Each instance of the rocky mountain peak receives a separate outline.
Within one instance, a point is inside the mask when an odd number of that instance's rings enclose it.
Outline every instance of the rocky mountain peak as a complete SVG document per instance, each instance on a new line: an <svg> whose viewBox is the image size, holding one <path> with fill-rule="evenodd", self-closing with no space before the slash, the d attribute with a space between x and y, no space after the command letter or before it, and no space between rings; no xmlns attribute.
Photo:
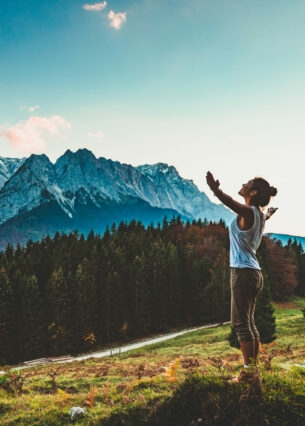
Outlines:
<svg viewBox="0 0 305 426"><path fill-rule="evenodd" d="M44 222L46 207L42 211L41 206L54 205L62 213L57 217L69 217L68 222L64 221L57 224L58 230L66 229L67 224L74 223L75 229L90 229L94 225L99 231L107 225L111 225L114 220L123 220L127 218L151 222L157 218L162 220L165 215L179 215L186 219L206 219L217 221L221 218L225 220L231 219L232 214L221 205L217 205L209 201L206 195L198 189L194 183L181 177L175 167L164 163L159 163L152 165L134 166L102 158L96 158L92 152L84 148L74 152L68 150L53 164L46 155L33 155L11 167L15 172L8 172L7 164L11 164L9 159L0 159L0 170L4 170L6 182L5 186L0 189L0 226L23 217L24 213L34 211L39 216L35 221L43 224L44 229L49 227Z"/></svg>

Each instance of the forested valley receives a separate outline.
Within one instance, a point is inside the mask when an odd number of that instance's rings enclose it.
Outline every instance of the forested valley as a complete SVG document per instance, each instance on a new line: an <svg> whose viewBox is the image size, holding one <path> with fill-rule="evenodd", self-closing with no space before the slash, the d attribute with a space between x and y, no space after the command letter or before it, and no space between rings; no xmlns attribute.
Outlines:
<svg viewBox="0 0 305 426"><path fill-rule="evenodd" d="M75 232L67 235L58 233L52 238L48 236L37 242L29 241L26 247L8 245L5 251L0 253L0 365L11 364L40 357L79 353L92 350L114 342L122 342L179 328L229 320L230 311L229 262L229 243L228 230L223 222L217 223L198 221L184 223L179 217L169 221L165 218L162 224L145 226L140 222L121 223L110 228L102 235L95 235L93 231L86 237ZM291 240L285 247L278 241L264 237L258 253L265 280L263 293L259 298L257 309L257 322L261 327L263 344L275 339L276 331L271 301L287 301L294 294L305 297L305 255L300 243Z"/></svg>

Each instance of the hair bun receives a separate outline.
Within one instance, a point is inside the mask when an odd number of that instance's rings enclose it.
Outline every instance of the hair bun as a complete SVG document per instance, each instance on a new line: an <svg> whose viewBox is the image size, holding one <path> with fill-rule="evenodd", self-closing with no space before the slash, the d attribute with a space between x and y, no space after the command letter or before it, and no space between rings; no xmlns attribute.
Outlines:
<svg viewBox="0 0 305 426"><path fill-rule="evenodd" d="M277 193L277 189L275 187L271 186L270 189L270 196L275 196Z"/></svg>

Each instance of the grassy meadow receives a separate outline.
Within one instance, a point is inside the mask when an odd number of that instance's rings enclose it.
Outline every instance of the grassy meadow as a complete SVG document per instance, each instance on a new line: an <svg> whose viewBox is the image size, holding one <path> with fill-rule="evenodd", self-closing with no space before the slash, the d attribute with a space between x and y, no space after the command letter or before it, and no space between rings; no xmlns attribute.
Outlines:
<svg viewBox="0 0 305 426"><path fill-rule="evenodd" d="M126 425L135 426L139 425L172 426L216 425L229 426L291 425L296 426L305 425L305 368L294 364L305 365L305 354L304 333L305 319L301 309L305 304L305 300L295 299L291 302L274 306L277 323L277 339L272 343L261 347L260 363L262 374L262 387L228 383L228 379L237 373L242 364L240 350L230 347L227 340L230 330L229 325L191 332L171 340L111 357L59 364L52 363L19 371L6 369L7 373L0 378L0 425L105 425L109 426ZM86 415L72 421L68 411L73 407L82 407Z"/></svg>

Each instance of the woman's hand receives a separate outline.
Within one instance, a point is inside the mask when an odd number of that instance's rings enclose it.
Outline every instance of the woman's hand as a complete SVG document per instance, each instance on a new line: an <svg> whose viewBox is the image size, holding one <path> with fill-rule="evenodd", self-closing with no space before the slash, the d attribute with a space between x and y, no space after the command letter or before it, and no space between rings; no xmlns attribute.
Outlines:
<svg viewBox="0 0 305 426"><path fill-rule="evenodd" d="M267 213L265 215L265 220L269 219L277 210L279 208L270 207L269 209L268 207Z"/></svg>
<svg viewBox="0 0 305 426"><path fill-rule="evenodd" d="M208 185L213 192L216 197L225 205L241 217L246 224L247 229L251 227L253 222L253 215L254 215L252 207L246 204L242 204L234 200L233 198L226 194L219 188L220 184L219 180L215 180L211 172L209 170L206 175L206 180Z"/></svg>
<svg viewBox="0 0 305 426"><path fill-rule="evenodd" d="M214 192L219 188L220 184L219 180L215 180L211 172L209 170L206 175L206 180L208 185L213 192Z"/></svg>

